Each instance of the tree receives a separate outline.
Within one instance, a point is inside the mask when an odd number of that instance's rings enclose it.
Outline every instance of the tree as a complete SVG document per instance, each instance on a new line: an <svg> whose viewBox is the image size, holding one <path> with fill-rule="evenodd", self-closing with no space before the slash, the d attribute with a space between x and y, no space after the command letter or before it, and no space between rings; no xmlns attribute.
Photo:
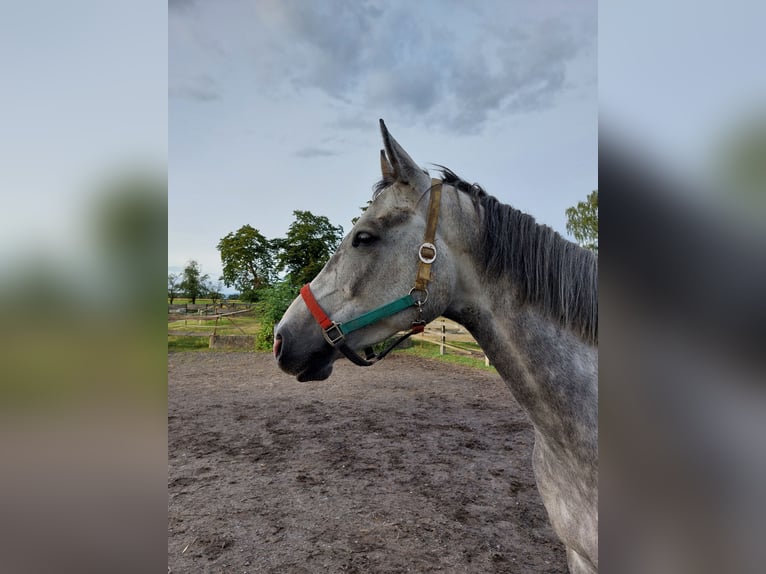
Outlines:
<svg viewBox="0 0 766 574"><path fill-rule="evenodd" d="M217 281L215 284L209 281L205 283L205 290L208 297L212 300L212 304L215 306L217 301L223 298L221 293L222 285L221 281Z"/></svg>
<svg viewBox="0 0 766 574"><path fill-rule="evenodd" d="M257 304L259 315L260 329L256 336L256 349L271 350L274 340L274 326L282 317L289 306L298 294L298 288L287 281L277 281L270 286L262 290L260 300Z"/></svg>
<svg viewBox="0 0 766 574"><path fill-rule="evenodd" d="M244 225L238 230L227 235L219 241L217 248L219 250L223 266L223 274L221 278L228 287L234 286L240 291L242 299L251 301L255 299L258 291L272 283L275 275L274 262L274 253L272 243L257 230L249 225Z"/></svg>
<svg viewBox="0 0 766 574"><path fill-rule="evenodd" d="M196 261L191 260L183 270L182 279L180 287L185 296L191 299L192 304L195 304L198 297L204 296L205 290L205 284L208 279L208 274L202 275L199 265Z"/></svg>
<svg viewBox="0 0 766 574"><path fill-rule="evenodd" d="M333 226L327 217L314 215L308 211L297 210L293 212L296 219L290 226L284 239L275 240L275 245L279 250L278 258L279 268L287 271L287 279L294 286L299 286L309 282L318 274L337 248L343 236L343 228L339 226Z"/></svg>
<svg viewBox="0 0 766 574"><path fill-rule="evenodd" d="M568 208L566 211L567 221L566 228L569 233L573 235L575 239L580 245L597 253L598 253L598 190L594 190L587 197L585 201L578 202L576 206Z"/></svg>
<svg viewBox="0 0 766 574"><path fill-rule="evenodd" d="M168 292L169 304L173 305L174 298L178 295L179 283L180 279L178 275L170 273L172 274L168 274Z"/></svg>

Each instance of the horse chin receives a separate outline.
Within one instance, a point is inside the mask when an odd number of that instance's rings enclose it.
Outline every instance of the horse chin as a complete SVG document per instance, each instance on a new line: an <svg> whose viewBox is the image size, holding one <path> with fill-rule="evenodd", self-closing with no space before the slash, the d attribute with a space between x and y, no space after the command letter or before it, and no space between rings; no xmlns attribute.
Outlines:
<svg viewBox="0 0 766 574"><path fill-rule="evenodd" d="M296 377L297 381L301 382L316 381L320 381L329 378L333 370L333 362L330 362L325 365L318 367L312 365L301 372Z"/></svg>
<svg viewBox="0 0 766 574"><path fill-rule="evenodd" d="M340 355L328 345L321 349L311 354L303 360L286 360L283 356L279 362L279 365L282 370L294 376L299 382L318 381L325 380L332 374L334 362Z"/></svg>

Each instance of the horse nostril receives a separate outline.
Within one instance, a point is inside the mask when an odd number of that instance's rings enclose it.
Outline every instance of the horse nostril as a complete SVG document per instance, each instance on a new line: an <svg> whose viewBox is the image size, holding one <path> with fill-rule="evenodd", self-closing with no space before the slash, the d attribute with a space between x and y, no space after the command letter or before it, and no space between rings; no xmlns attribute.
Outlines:
<svg viewBox="0 0 766 574"><path fill-rule="evenodd" d="M282 346L282 337L280 334L276 334L274 339L273 350L274 355L278 360L279 358Z"/></svg>

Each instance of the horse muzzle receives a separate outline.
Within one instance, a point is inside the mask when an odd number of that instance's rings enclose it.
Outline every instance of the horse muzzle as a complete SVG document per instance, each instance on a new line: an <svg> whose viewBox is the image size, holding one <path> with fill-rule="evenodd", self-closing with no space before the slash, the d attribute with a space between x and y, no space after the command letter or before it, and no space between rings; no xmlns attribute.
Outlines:
<svg viewBox="0 0 766 574"><path fill-rule="evenodd" d="M317 349L306 348L307 344L301 344L301 338L294 335L290 330L288 326L280 324L275 331L273 350L274 355L281 370L296 377L298 381L303 382L327 379L331 375L334 361L339 357L337 351L322 340L322 345Z"/></svg>

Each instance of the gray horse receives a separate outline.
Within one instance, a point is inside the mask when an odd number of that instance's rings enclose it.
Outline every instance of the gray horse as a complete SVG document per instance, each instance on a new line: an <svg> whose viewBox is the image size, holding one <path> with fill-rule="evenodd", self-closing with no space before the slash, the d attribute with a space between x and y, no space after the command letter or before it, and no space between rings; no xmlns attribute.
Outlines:
<svg viewBox="0 0 766 574"><path fill-rule="evenodd" d="M565 545L571 573L595 573L598 567L598 444L597 375L598 341L597 260L594 254L566 240L530 216L501 203L478 186L464 182L444 167L440 179L431 179L392 138L380 120L385 150L381 152L382 180L376 185L373 201L324 268L289 307L275 331L274 353L281 368L301 380L322 380L331 375L333 362L344 354L359 365L370 365L383 357L368 350L363 358L356 352L388 338L400 331L419 332L424 324L442 315L463 324L475 337L533 423L535 431L533 462L537 485L554 530Z"/></svg>

